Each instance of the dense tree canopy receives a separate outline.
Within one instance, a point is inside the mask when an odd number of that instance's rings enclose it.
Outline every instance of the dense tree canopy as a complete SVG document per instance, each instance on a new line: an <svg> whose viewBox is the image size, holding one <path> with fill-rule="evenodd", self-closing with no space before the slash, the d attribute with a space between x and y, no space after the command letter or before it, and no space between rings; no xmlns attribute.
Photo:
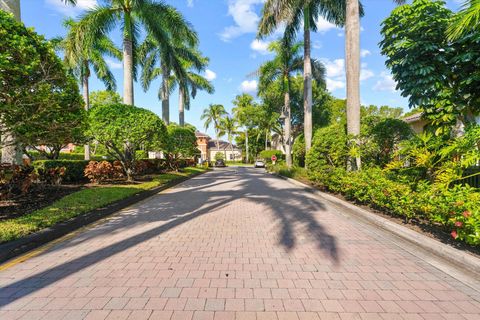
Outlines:
<svg viewBox="0 0 480 320"><path fill-rule="evenodd" d="M190 158L199 152L196 145L196 140L195 131L191 128L187 127L183 127L176 124L170 124L167 128L168 136L162 149L165 151L165 155L169 166L173 169L178 169L178 160L181 158Z"/></svg>
<svg viewBox="0 0 480 320"><path fill-rule="evenodd" d="M48 149L40 149L50 158L58 157L59 150L69 143L81 141L84 121L83 103L75 79L68 75L61 61L56 55L50 43L43 37L38 35L31 29L27 29L22 23L16 22L12 16L0 10L0 114L4 126L2 130L7 130L15 135L17 142L25 148L34 148L44 144Z"/></svg>
<svg viewBox="0 0 480 320"><path fill-rule="evenodd" d="M412 4L399 7L384 21L382 31L383 39L380 44L383 54L387 56L386 65L391 68L393 76L402 95L409 98L410 107L421 107L426 117L432 120L433 124L443 129L455 123L458 117L465 123L473 121L473 116L480 111L480 68L480 31L477 29L453 41L449 41L446 36L447 29L452 22L453 13L445 7L445 2L438 0L415 0Z"/></svg>

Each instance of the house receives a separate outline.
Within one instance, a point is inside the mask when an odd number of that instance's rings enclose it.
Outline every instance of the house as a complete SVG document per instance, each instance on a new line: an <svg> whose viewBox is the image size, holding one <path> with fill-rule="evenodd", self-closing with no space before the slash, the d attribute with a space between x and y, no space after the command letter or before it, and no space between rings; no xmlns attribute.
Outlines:
<svg viewBox="0 0 480 320"><path fill-rule="evenodd" d="M423 119L422 116L422 112L419 112L412 115L403 118L403 121L407 123L416 134L420 134L424 132L428 124L427 120Z"/></svg>
<svg viewBox="0 0 480 320"><path fill-rule="evenodd" d="M197 140L197 147L200 151L202 161L212 161L215 159L215 155L219 152L223 154L225 159L228 161L242 161L242 150L236 146L225 141L219 139L219 145L217 148L217 141L206 134L198 131L195 132Z"/></svg>

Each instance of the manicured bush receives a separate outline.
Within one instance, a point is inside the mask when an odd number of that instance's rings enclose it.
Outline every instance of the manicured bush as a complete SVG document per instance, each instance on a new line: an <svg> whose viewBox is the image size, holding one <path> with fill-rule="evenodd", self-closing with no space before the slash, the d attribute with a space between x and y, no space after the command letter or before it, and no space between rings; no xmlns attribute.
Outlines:
<svg viewBox="0 0 480 320"><path fill-rule="evenodd" d="M334 124L327 127L321 128L315 131L315 134L313 139L311 148L306 156L306 165L310 171L317 172L324 170L327 166L344 168L346 165L348 157L347 137L345 129L343 124Z"/></svg>
<svg viewBox="0 0 480 320"><path fill-rule="evenodd" d="M293 164L296 166L300 167L304 167L305 165L305 158L306 154L305 149L305 143L304 136L305 135L301 134L295 140L293 144L292 151Z"/></svg>
<svg viewBox="0 0 480 320"><path fill-rule="evenodd" d="M215 160L222 160L226 157L224 157L224 153L220 152L217 152L215 155Z"/></svg>
<svg viewBox="0 0 480 320"><path fill-rule="evenodd" d="M111 179L120 178L124 176L123 172L123 168L118 161L111 162L105 161L96 162L98 161L90 161L86 167L85 166L84 175L92 182L97 183L101 183Z"/></svg>
<svg viewBox="0 0 480 320"><path fill-rule="evenodd" d="M260 152L260 157L266 161L267 163L271 163L272 162L271 159L274 154L277 158L277 160L281 160L283 158L283 154L282 151L278 150L264 150Z"/></svg>
<svg viewBox="0 0 480 320"><path fill-rule="evenodd" d="M47 182L53 171L58 170L60 168L65 168L65 170L62 178L62 182L71 183L77 183L84 182L86 179L84 175L84 171L86 166L88 165L88 161L80 160L40 160L32 162L35 171L38 175L40 180Z"/></svg>

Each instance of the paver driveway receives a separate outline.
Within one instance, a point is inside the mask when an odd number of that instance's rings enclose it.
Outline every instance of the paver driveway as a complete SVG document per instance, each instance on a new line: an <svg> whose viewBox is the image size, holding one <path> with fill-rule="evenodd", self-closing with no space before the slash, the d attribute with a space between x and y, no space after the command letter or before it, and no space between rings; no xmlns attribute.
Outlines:
<svg viewBox="0 0 480 320"><path fill-rule="evenodd" d="M479 293L397 246L386 237L378 236L359 223L342 215L336 207L283 180L265 174L258 170L240 168L211 172L195 178L119 213L106 221L60 244L37 256L0 273L0 319L259 319L480 319Z"/></svg>

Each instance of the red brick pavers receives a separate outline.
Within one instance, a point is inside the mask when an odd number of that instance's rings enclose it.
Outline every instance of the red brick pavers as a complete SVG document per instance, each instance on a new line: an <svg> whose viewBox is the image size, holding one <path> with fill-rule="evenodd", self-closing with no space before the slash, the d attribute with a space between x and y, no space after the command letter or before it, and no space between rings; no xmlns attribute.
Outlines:
<svg viewBox="0 0 480 320"><path fill-rule="evenodd" d="M240 168L211 172L183 183L176 187L120 212L106 221L41 254L0 273L0 319L232 319L299 319L480 319L480 296L478 292L394 244L389 237L378 235L354 219L343 215L336 208L296 186L258 171Z"/></svg>

